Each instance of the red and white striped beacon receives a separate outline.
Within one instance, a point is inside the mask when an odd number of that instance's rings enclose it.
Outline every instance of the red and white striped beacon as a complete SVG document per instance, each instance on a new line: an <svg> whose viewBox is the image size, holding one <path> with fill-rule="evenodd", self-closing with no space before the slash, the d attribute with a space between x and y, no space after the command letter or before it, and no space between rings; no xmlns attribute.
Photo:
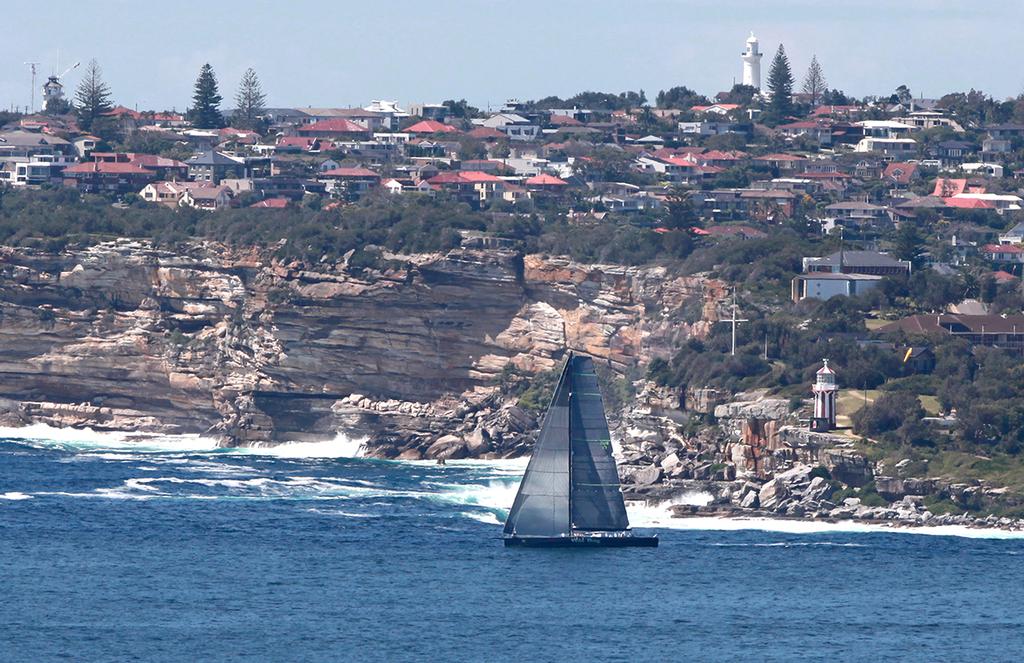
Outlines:
<svg viewBox="0 0 1024 663"><path fill-rule="evenodd" d="M823 359L823 367L816 372L816 381L812 388L814 400L814 410L810 425L811 431L829 431L836 428L836 406L837 386L835 372L829 368L827 359Z"/></svg>

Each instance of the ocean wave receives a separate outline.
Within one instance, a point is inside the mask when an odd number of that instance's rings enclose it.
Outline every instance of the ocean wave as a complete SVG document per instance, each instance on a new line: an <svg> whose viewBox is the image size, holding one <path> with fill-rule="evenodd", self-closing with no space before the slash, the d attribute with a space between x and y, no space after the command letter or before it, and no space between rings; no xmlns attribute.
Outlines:
<svg viewBox="0 0 1024 663"><path fill-rule="evenodd" d="M458 514L462 516L485 524L502 526L503 522L499 519L497 514L490 512L479 512L465 511Z"/></svg>
<svg viewBox="0 0 1024 663"><path fill-rule="evenodd" d="M892 524L865 523L850 521L826 522L828 521L776 519L761 517L704 517L700 516L679 518L672 517L667 505L660 505L629 510L630 522L634 527L660 529L716 531L730 531L753 530L802 535L837 533L870 534L905 534L939 536L951 536L982 539L1024 539L1024 532L987 528L975 528L959 525L909 527Z"/></svg>
<svg viewBox="0 0 1024 663"><path fill-rule="evenodd" d="M424 485L431 489L423 496L444 503L466 506L474 506L499 511L507 512L511 507L518 489L518 481L493 479L483 483L453 484L449 483L427 482Z"/></svg>
<svg viewBox="0 0 1024 663"><path fill-rule="evenodd" d="M866 544L844 542L822 541L804 542L792 541L787 542L751 543L710 543L706 545L714 547L782 547L786 548L791 547L811 547L815 546L830 547L842 547L859 548L870 547Z"/></svg>
<svg viewBox="0 0 1024 663"><path fill-rule="evenodd" d="M109 452L161 453L208 452L218 449L216 439L191 434L171 435L131 432L97 431L91 428L59 428L40 423L23 427L0 427L0 439L10 440L40 449L52 449L75 452L90 452L94 451Z"/></svg>
<svg viewBox="0 0 1024 663"><path fill-rule="evenodd" d="M354 438L342 432L338 432L332 440L317 442L288 442L274 445L230 448L225 450L225 454L240 455L269 456L279 458L295 459L344 458L362 458L365 453L365 445L368 438Z"/></svg>

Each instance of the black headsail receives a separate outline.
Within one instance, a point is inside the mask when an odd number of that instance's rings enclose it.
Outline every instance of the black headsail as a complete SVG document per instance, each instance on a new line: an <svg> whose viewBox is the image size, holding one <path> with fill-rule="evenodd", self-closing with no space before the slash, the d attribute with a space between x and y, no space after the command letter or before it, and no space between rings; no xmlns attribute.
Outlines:
<svg viewBox="0 0 1024 663"><path fill-rule="evenodd" d="M629 525L615 462L612 455L611 439L594 364L590 357L574 355L569 360L572 391L569 428L571 433L571 478L570 513L572 527L577 530L602 531L626 530Z"/></svg>
<svg viewBox="0 0 1024 663"><path fill-rule="evenodd" d="M568 535L570 530L569 505L569 456L570 452L569 435L569 419L571 382L569 378L571 358L563 369L544 420L537 442L505 525L504 533L525 537L558 537Z"/></svg>
<svg viewBox="0 0 1024 663"><path fill-rule="evenodd" d="M520 537L564 537L576 531L620 531L628 529L628 522L611 447L610 435L592 358L570 354L564 366L542 426L537 443L505 525L505 534Z"/></svg>

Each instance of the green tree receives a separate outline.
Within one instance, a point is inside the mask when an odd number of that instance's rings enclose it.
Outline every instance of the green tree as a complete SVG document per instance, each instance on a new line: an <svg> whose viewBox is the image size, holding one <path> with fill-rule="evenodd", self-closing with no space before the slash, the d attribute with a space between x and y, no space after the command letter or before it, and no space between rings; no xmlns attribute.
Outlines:
<svg viewBox="0 0 1024 663"><path fill-rule="evenodd" d="M802 92L810 97L810 105L816 106L827 89L827 83L821 67L814 54L812 59L802 85Z"/></svg>
<svg viewBox="0 0 1024 663"><path fill-rule="evenodd" d="M897 231L894 240L894 247L897 257L903 260L908 260L916 264L923 249L924 243L922 238L915 225L909 222L902 222Z"/></svg>
<svg viewBox="0 0 1024 663"><path fill-rule="evenodd" d="M686 110L695 105L707 105L709 102L707 98L692 90L685 86L677 86L669 89L660 91L656 96L656 106L663 109L669 108Z"/></svg>
<svg viewBox="0 0 1024 663"><path fill-rule="evenodd" d="M260 122L265 109L266 96L262 89L260 81L254 69L248 68L242 77L236 97L236 110L232 118L232 123L237 127L247 129L255 129Z"/></svg>
<svg viewBox="0 0 1024 663"><path fill-rule="evenodd" d="M793 77L789 61L782 44L780 44L771 63L767 85L770 95L769 112L772 120L779 122L791 114L793 110L792 99Z"/></svg>
<svg viewBox="0 0 1024 663"><path fill-rule="evenodd" d="M723 103L738 104L744 106L749 105L758 91L754 86L739 84L734 84L730 91L718 97L718 100Z"/></svg>
<svg viewBox="0 0 1024 663"><path fill-rule="evenodd" d="M89 131L97 119L112 110L111 93L109 88L102 79L102 72L96 60L92 59L89 63L75 94L75 102L74 106L78 117L79 126L84 130Z"/></svg>
<svg viewBox="0 0 1024 663"><path fill-rule="evenodd" d="M442 105L448 108L448 112L452 118L471 119L477 117L481 114L479 109L470 105L465 99L455 100L450 99L442 102Z"/></svg>
<svg viewBox="0 0 1024 663"><path fill-rule="evenodd" d="M222 98L218 90L218 84L211 65L207 63L202 66L195 84L193 98L193 105L188 112L189 119L195 127L203 129L220 128L224 126L223 117L219 109Z"/></svg>

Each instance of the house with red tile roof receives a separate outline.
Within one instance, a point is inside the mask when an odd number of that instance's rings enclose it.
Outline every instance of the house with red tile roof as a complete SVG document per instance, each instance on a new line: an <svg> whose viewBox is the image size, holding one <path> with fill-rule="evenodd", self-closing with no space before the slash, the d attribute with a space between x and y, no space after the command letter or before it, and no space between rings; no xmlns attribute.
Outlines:
<svg viewBox="0 0 1024 663"><path fill-rule="evenodd" d="M248 206L249 208L256 209L284 209L292 202L287 198L277 197L279 198L268 198Z"/></svg>
<svg viewBox="0 0 1024 663"><path fill-rule="evenodd" d="M918 175L917 164L898 162L892 162L887 164L882 174L882 179L898 187L907 187Z"/></svg>
<svg viewBox="0 0 1024 663"><path fill-rule="evenodd" d="M351 200L357 198L381 183L381 175L369 169L361 167L341 167L322 172L317 176L320 181L325 182L328 193Z"/></svg>
<svg viewBox="0 0 1024 663"><path fill-rule="evenodd" d="M156 181L148 184L139 191L139 196L145 201L170 207L178 207L186 191L197 188L208 188L214 185L204 182L174 181Z"/></svg>
<svg viewBox="0 0 1024 663"><path fill-rule="evenodd" d="M422 120L405 129L403 133L418 134L450 134L461 133L456 127L434 120Z"/></svg>
<svg viewBox="0 0 1024 663"><path fill-rule="evenodd" d="M986 187L978 182L972 183L967 179L939 177L935 182L935 186L932 195L943 198L949 198L960 194L969 193L986 193Z"/></svg>
<svg viewBox="0 0 1024 663"><path fill-rule="evenodd" d="M345 118L332 118L301 126L296 129L299 136L309 137L347 139L370 139L372 132L364 126Z"/></svg>
<svg viewBox="0 0 1024 663"><path fill-rule="evenodd" d="M740 104L722 103L707 105L696 105L691 107L691 111L698 114L709 114L726 115L740 108Z"/></svg>
<svg viewBox="0 0 1024 663"><path fill-rule="evenodd" d="M1020 245L998 244L989 244L982 247L980 252L986 259L995 263L1024 264L1024 248Z"/></svg>
<svg viewBox="0 0 1024 663"><path fill-rule="evenodd" d="M113 162L82 162L64 169L64 185L73 187L84 193L97 193L119 195L137 192L148 183L158 178L156 173L135 163Z"/></svg>

